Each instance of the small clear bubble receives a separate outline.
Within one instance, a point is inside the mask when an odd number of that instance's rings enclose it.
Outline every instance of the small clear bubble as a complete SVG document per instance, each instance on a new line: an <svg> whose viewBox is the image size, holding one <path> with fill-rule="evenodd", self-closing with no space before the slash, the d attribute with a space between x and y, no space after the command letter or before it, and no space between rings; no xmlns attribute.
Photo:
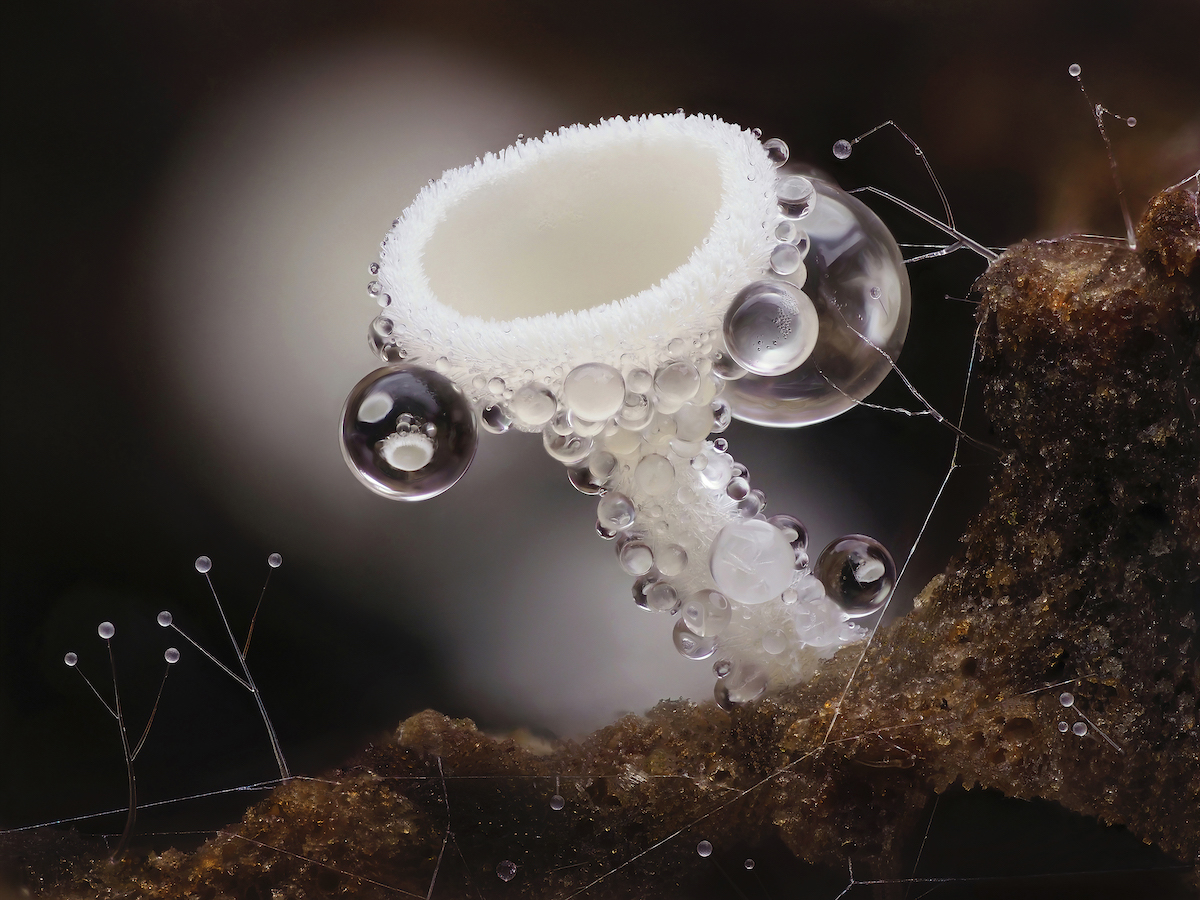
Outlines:
<svg viewBox="0 0 1200 900"><path fill-rule="evenodd" d="M593 448L592 438L576 435L569 432L565 434L558 433L548 424L543 430L543 445L550 456L566 464L577 464L586 458Z"/></svg>
<svg viewBox="0 0 1200 900"><path fill-rule="evenodd" d="M701 377L695 366L685 361L673 361L659 368L654 377L654 387L659 399L680 404L690 401L699 391Z"/></svg>
<svg viewBox="0 0 1200 900"><path fill-rule="evenodd" d="M745 478L735 477L730 480L726 486L726 494L732 499L739 502L749 495L750 491L749 483Z"/></svg>
<svg viewBox="0 0 1200 900"><path fill-rule="evenodd" d="M842 610L846 615L855 618L869 615L882 607L890 596L896 580L896 568L891 556L881 543L865 535L847 535L830 543L818 557L814 573L824 586L827 594Z"/></svg>
<svg viewBox="0 0 1200 900"><path fill-rule="evenodd" d="M840 160L848 159L852 152L852 143L844 139L839 139L834 143L832 151L834 156Z"/></svg>
<svg viewBox="0 0 1200 900"><path fill-rule="evenodd" d="M378 262L371 262L369 265L369 271L371 275L377 275L379 272L381 267Z"/></svg>
<svg viewBox="0 0 1200 900"><path fill-rule="evenodd" d="M587 495L600 495L603 491L603 487L587 466L578 465L568 467L568 481L580 492Z"/></svg>
<svg viewBox="0 0 1200 900"><path fill-rule="evenodd" d="M665 581L659 581L649 587L645 592L648 606L655 611L667 613L673 615L678 611L681 605L681 600L675 588L669 583Z"/></svg>
<svg viewBox="0 0 1200 900"><path fill-rule="evenodd" d="M555 794L550 799L549 804L552 810L559 811L563 809L565 805L565 800L561 795Z"/></svg>
<svg viewBox="0 0 1200 900"><path fill-rule="evenodd" d="M1066 733L1070 728L1069 724L1065 721L1059 721L1058 725L1058 729L1060 733Z"/></svg>
<svg viewBox="0 0 1200 900"><path fill-rule="evenodd" d="M494 434L502 434L510 430L512 422L511 418L503 405L496 403L485 405L481 410L480 415L481 423L485 430Z"/></svg>
<svg viewBox="0 0 1200 900"><path fill-rule="evenodd" d="M720 453L725 453L728 449L728 441L722 437L713 441L713 446L716 451Z"/></svg>
<svg viewBox="0 0 1200 900"><path fill-rule="evenodd" d="M636 519L636 510L631 500L624 494L614 491L610 491L599 501L597 509L598 521L607 528L618 531L629 528Z"/></svg>
<svg viewBox="0 0 1200 900"><path fill-rule="evenodd" d="M763 147L767 152L769 158L773 165L778 168L784 165L788 160L790 153L788 146L784 141L778 138L773 138L763 142Z"/></svg>
<svg viewBox="0 0 1200 900"><path fill-rule="evenodd" d="M454 383L436 371L413 365L395 365L378 369L361 380L349 394L342 413L342 456L353 473L367 488L389 499L420 500L440 494L455 484L468 469L478 445L478 426L474 410Z"/></svg>
<svg viewBox="0 0 1200 900"><path fill-rule="evenodd" d="M376 281L371 281L367 287L368 292L371 296L375 296L380 293L382 288L380 282Z"/></svg>
<svg viewBox="0 0 1200 900"><path fill-rule="evenodd" d="M107 640L112 638L115 633L115 628L111 622L103 621L98 625L97 630L98 635L103 639Z"/></svg>
<svg viewBox="0 0 1200 900"><path fill-rule="evenodd" d="M677 544L667 544L658 551L655 555L657 565L661 573L667 577L678 575L684 571L688 562L688 555L685 549Z"/></svg>
<svg viewBox="0 0 1200 900"><path fill-rule="evenodd" d="M1081 74L1081 66L1076 63L1072 63L1068 69L1069 74L1073 77L1078 78Z"/></svg>
<svg viewBox="0 0 1200 900"><path fill-rule="evenodd" d="M808 534L806 526L797 518L789 515L780 514L768 518L769 523L780 529L784 537L797 553L805 551L808 544Z"/></svg>
<svg viewBox="0 0 1200 900"><path fill-rule="evenodd" d="M157 615L156 622L162 627L167 627L171 625L173 620L173 617L170 611L164 610Z"/></svg>
<svg viewBox="0 0 1200 900"><path fill-rule="evenodd" d="M572 413L581 418L593 422L603 422L621 410L625 397L625 385L622 375L617 369L602 363L586 363L572 369L564 379L563 400Z"/></svg>
<svg viewBox="0 0 1200 900"><path fill-rule="evenodd" d="M164 653L164 658L167 663L172 665L178 662L180 656L179 649L170 646Z"/></svg>
<svg viewBox="0 0 1200 900"><path fill-rule="evenodd" d="M67 667L75 667L78 662L78 657L76 653L72 652L69 652L64 655L64 662Z"/></svg>
<svg viewBox="0 0 1200 900"><path fill-rule="evenodd" d="M712 854L713 850L712 844L706 840L702 840L697 844L696 851L699 856L706 858Z"/></svg>
<svg viewBox="0 0 1200 900"><path fill-rule="evenodd" d="M816 344L820 326L816 310L811 300L803 291L785 282L764 280L747 285L736 296L726 312L723 322L723 332L728 353L742 369L758 375L773 376L785 374L795 369L808 358ZM794 256L798 255L795 246L784 244L775 249L785 248Z"/></svg>
<svg viewBox="0 0 1200 900"><path fill-rule="evenodd" d="M718 679L722 679L728 676L733 670L733 664L730 660L722 659L715 662L713 666L713 670L714 674Z"/></svg>
<svg viewBox="0 0 1200 900"><path fill-rule="evenodd" d="M523 425L539 427L547 423L554 417L557 407L557 400L550 389L542 385L531 382L524 385L515 392L509 406L514 418Z"/></svg>
<svg viewBox="0 0 1200 900"><path fill-rule="evenodd" d="M1074 705L1075 699L1073 694L1069 692L1062 692L1059 697L1059 701L1062 707L1068 708Z"/></svg>
<svg viewBox="0 0 1200 900"><path fill-rule="evenodd" d="M206 556L201 556L196 559L194 564L197 572L204 574L210 571L212 567L212 562L210 558Z"/></svg>
<svg viewBox="0 0 1200 900"><path fill-rule="evenodd" d="M801 218L807 215L812 209L816 196L814 186L809 179L799 175L790 175L780 179L776 186L776 198L781 210L785 216L792 218Z"/></svg>
<svg viewBox="0 0 1200 900"><path fill-rule="evenodd" d="M700 637L715 637L731 622L732 610L728 599L720 592L708 589L703 589L690 595L682 607L681 621L694 634Z"/></svg>
<svg viewBox="0 0 1200 900"><path fill-rule="evenodd" d="M779 530L762 519L738 519L723 527L714 540L710 550L709 567L717 588L731 600L748 605L768 602L778 597L791 582L795 572L795 553Z"/></svg>
<svg viewBox="0 0 1200 900"><path fill-rule="evenodd" d="M788 648L788 641L783 631L776 629L770 629L764 635L762 639L762 647L765 652L771 655L778 655Z"/></svg>
<svg viewBox="0 0 1200 900"><path fill-rule="evenodd" d="M793 275L800 267L802 262L801 253L796 246L790 243L780 243L772 250L769 260L770 268L777 274L783 276Z"/></svg>
<svg viewBox="0 0 1200 900"><path fill-rule="evenodd" d="M646 543L636 540L632 540L620 546L618 550L618 557L621 567L630 575L639 576L647 574L653 567L654 559L652 551ZM647 592L647 602L649 605L649 596Z"/></svg>
<svg viewBox="0 0 1200 900"><path fill-rule="evenodd" d="M517 867L515 863L509 860L502 860L497 864L496 871L497 876L504 882L510 882L515 876L517 871Z"/></svg>
<svg viewBox="0 0 1200 900"><path fill-rule="evenodd" d="M383 293L378 296L378 305L383 308L391 307L390 306L392 302L391 294Z"/></svg>
<svg viewBox="0 0 1200 900"><path fill-rule="evenodd" d="M271 553L268 557L267 561L269 566L272 568L278 568L282 565L283 559L280 553Z"/></svg>
<svg viewBox="0 0 1200 900"><path fill-rule="evenodd" d="M1086 724L1082 721L1078 721L1073 724L1071 729L1073 734L1081 737L1087 734L1088 728Z"/></svg>

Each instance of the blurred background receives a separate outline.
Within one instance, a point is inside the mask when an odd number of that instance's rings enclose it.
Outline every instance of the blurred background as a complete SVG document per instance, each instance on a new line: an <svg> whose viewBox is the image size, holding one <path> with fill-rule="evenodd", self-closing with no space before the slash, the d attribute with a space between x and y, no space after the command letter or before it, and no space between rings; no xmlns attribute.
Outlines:
<svg viewBox="0 0 1200 900"><path fill-rule="evenodd" d="M168 644L182 650L138 766L141 797L149 802L273 777L275 766L251 697L153 618L162 609L216 656L234 660L195 558L205 553L235 633L243 636L275 550L284 556L265 597L248 658L294 772L319 773L423 707L473 718L485 729L571 737L670 696L710 697L711 671L674 654L666 622L635 610L610 546L593 535L593 508L529 435L485 436L474 466L452 492L420 505L397 505L366 492L344 467L335 438L342 399L374 365L364 334L377 308L365 289L384 231L426 181L518 138L601 117L671 111L706 112L788 141L794 159L825 169L846 188L871 183L940 215L938 197L910 146L885 130L837 162L830 146L893 118L923 146L966 233L994 247L1071 231L1124 234L1103 145L1068 64L1080 62L1092 98L1138 126L1108 125L1135 218L1151 194L1200 168L1200 74L1194 52L1200 9L1192 0L1110 3L761 2L750 8L710 3L455 3L283 0L17 4L5 11L3 488L0 576L0 828L120 807L125 777L113 721L61 658L70 649L102 693L112 685L97 622L110 619L122 699L136 736L155 697ZM726 436L774 512L794 513L808 524L816 550L844 532L869 532L904 560L948 466L953 436L930 420L858 408L832 422L792 433L734 424ZM912 265L913 321L900 366L936 408L951 415L960 402L975 320L967 293L983 262L964 253ZM953 554L957 535L985 497L989 455L967 453L899 591L898 611ZM144 831L215 827L245 800L208 810L185 804L141 816ZM902 242L939 241L938 234L871 199ZM871 400L915 406L892 377ZM967 430L987 438L976 393L968 404ZM82 826L119 831L119 817Z"/></svg>

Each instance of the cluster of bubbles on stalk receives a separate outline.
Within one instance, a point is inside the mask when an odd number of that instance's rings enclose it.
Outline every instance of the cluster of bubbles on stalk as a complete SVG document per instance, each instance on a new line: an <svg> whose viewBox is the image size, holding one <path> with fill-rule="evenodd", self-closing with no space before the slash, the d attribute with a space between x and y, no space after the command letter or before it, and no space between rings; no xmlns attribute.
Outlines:
<svg viewBox="0 0 1200 900"><path fill-rule="evenodd" d="M780 139L762 142L775 167L776 220L765 223L775 242L762 276L735 293L721 325L695 340L670 340L667 361L651 372L626 353L618 365L592 361L521 385L477 373L470 384L456 384L447 359L418 360L407 354L391 320L382 315L371 324L369 347L388 364L362 379L347 398L342 420L342 450L349 467L369 489L392 499L417 500L440 494L461 478L475 455L480 427L494 433L541 430L546 453L566 466L571 485L596 499L596 532L612 543L620 567L634 578L633 601L648 612L677 617L672 633L675 650L690 660L713 660L716 699L725 709L759 698L772 686L811 676L817 662L869 633L858 621L882 609L894 586L897 571L889 552L870 536L840 536L810 560L808 528L794 515L767 515L765 496L719 436L734 417L780 428L814 424L852 407L884 379L908 327L908 284L899 250L888 231L867 207L832 183L783 169L789 150ZM386 307L378 281L367 288Z"/></svg>

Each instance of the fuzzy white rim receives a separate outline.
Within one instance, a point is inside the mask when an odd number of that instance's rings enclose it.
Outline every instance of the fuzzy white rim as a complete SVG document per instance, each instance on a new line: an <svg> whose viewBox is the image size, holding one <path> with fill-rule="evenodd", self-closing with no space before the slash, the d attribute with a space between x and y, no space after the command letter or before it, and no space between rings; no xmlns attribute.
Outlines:
<svg viewBox="0 0 1200 900"><path fill-rule="evenodd" d="M391 229L381 255L380 287L393 301L382 315L391 320L407 358L445 371L477 401L487 397L482 383L499 376L513 389L530 380L554 384L570 369L585 362L604 362L627 372L638 365L652 371L677 353L667 348L672 340L681 339L689 349L719 329L727 305L741 288L760 277L775 243L767 228L778 216L775 194L775 169L758 138L748 131L709 116L674 114L608 119L589 126L574 125L537 139L525 140L467 166L450 170L424 188ZM481 187L529 170L540 162L568 152L601 150L618 144L664 140L689 141L714 153L721 182L721 200L706 238L695 247L687 261L658 282L624 298L586 309L497 322L463 314L438 300L424 267L424 250L450 209Z"/></svg>

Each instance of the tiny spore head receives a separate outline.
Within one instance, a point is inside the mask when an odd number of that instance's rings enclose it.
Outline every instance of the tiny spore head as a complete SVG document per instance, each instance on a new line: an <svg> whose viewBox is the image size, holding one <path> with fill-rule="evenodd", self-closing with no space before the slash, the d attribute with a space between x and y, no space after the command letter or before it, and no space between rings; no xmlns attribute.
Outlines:
<svg viewBox="0 0 1200 900"><path fill-rule="evenodd" d="M552 810L559 811L563 809L565 805L565 800L561 795L555 794L550 799L550 806Z"/></svg>
<svg viewBox="0 0 1200 900"><path fill-rule="evenodd" d="M112 638L115 633L115 628L111 622L103 621L98 625L97 630L98 635L103 639L107 640Z"/></svg>
<svg viewBox="0 0 1200 900"><path fill-rule="evenodd" d="M67 652L64 657L64 662L67 667L75 667L78 661L78 657L76 653L72 652Z"/></svg>
<svg viewBox="0 0 1200 900"><path fill-rule="evenodd" d="M156 622L162 627L167 627L172 624L173 618L172 614L168 610L163 610L157 615Z"/></svg>
<svg viewBox="0 0 1200 900"><path fill-rule="evenodd" d="M164 652L164 658L168 664L175 664L180 659L180 654L177 648L171 647Z"/></svg>
<svg viewBox="0 0 1200 900"><path fill-rule="evenodd" d="M699 856L706 858L712 854L713 848L711 843L706 840L702 840L697 844L696 851Z"/></svg>
<svg viewBox="0 0 1200 900"><path fill-rule="evenodd" d="M852 146L850 142L844 139L839 139L833 146L832 152L837 159L843 160L848 158L851 154L852 150Z"/></svg>
<svg viewBox="0 0 1200 900"><path fill-rule="evenodd" d="M1078 721L1073 724L1072 729L1073 734L1081 737L1087 734L1088 728L1086 724L1082 721Z"/></svg>
<svg viewBox="0 0 1200 900"><path fill-rule="evenodd" d="M268 564L271 568L279 568L282 564L282 555L276 552L269 555L267 560Z"/></svg>
<svg viewBox="0 0 1200 900"><path fill-rule="evenodd" d="M1078 78L1081 74L1081 66L1076 63L1072 63L1068 69L1069 74L1073 77Z"/></svg>
<svg viewBox="0 0 1200 900"><path fill-rule="evenodd" d="M210 558L206 556L201 556L196 559L195 564L196 571L202 574L209 572L212 566L212 562Z"/></svg>
<svg viewBox="0 0 1200 900"><path fill-rule="evenodd" d="M1062 707L1066 708L1071 707L1074 703L1075 697L1069 692L1063 692L1059 697L1059 701Z"/></svg>

